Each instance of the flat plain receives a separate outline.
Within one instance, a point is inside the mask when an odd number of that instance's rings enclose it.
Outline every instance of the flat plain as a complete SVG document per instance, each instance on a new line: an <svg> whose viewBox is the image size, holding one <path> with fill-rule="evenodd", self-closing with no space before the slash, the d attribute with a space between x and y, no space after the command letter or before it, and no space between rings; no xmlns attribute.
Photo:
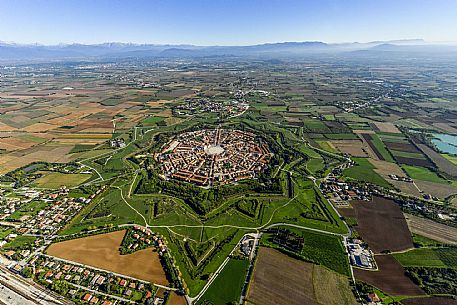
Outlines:
<svg viewBox="0 0 457 305"><path fill-rule="evenodd" d="M260 247L252 279L249 288L247 299L250 303L257 304L271 305L276 304L320 304L353 305L357 304L354 296L351 291L347 277L329 270L323 266L315 265L289 257L275 249ZM329 291L334 292L329 295Z"/></svg>
<svg viewBox="0 0 457 305"><path fill-rule="evenodd" d="M159 260L158 253L150 249L146 249L138 251L132 254L122 255L118 251L126 231L117 231L112 233L101 234L83 238L70 240L52 244L47 250L47 254L60 258L118 273L126 275L154 283L165 285L169 284L166 278L165 273Z"/></svg>
<svg viewBox="0 0 457 305"><path fill-rule="evenodd" d="M354 274L357 280L360 280L376 287L380 289L384 292L394 296L410 296L423 295L426 293L410 280L405 274L403 267L390 255L376 255L376 262L380 271L363 270L356 268L354 270Z"/></svg>
<svg viewBox="0 0 457 305"><path fill-rule="evenodd" d="M442 242L448 244L457 244L457 228L438 223L431 220L409 214L404 214L411 232Z"/></svg>
<svg viewBox="0 0 457 305"><path fill-rule="evenodd" d="M378 197L374 197L371 202L361 201L352 202L352 204L358 224L356 230L368 244L375 253L379 253L387 250L392 251L401 251L407 249L413 248L412 237L407 224L400 208L393 201Z"/></svg>

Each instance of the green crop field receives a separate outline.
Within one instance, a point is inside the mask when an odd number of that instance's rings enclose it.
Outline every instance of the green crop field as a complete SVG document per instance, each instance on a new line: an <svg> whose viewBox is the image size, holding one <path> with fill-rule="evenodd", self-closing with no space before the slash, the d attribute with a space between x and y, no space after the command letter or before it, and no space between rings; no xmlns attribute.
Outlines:
<svg viewBox="0 0 457 305"><path fill-rule="evenodd" d="M377 136L383 141L385 142L400 143L409 143L407 139L405 138L403 134L389 133L376 132Z"/></svg>
<svg viewBox="0 0 457 305"><path fill-rule="evenodd" d="M325 124L321 121L316 119L307 119L305 120L304 121L304 126L309 129L312 130L321 129L326 130L327 128Z"/></svg>
<svg viewBox="0 0 457 305"><path fill-rule="evenodd" d="M444 179L440 177L434 172L426 168L417 166L402 165L401 167L405 170L408 175L409 176L414 179L433 182L438 183L447 184L448 182Z"/></svg>
<svg viewBox="0 0 457 305"><path fill-rule="evenodd" d="M71 187L77 186L89 179L92 176L89 174L65 174L57 172L50 172L41 177L34 181L34 183L37 187L54 189L62 187L62 186Z"/></svg>
<svg viewBox="0 0 457 305"><path fill-rule="evenodd" d="M379 153L381 154L384 159L385 160L389 162L395 162L391 155L386 148L384 144L379 137L375 134L371 135L371 140L373 144L376 148Z"/></svg>
<svg viewBox="0 0 457 305"><path fill-rule="evenodd" d="M331 146L330 145L328 141L316 141L322 149L323 149L330 152L335 153L337 152L337 150Z"/></svg>
<svg viewBox="0 0 457 305"><path fill-rule="evenodd" d="M164 120L164 117L155 116L151 116L147 118L142 121L143 123L148 124L154 124L160 122Z"/></svg>
<svg viewBox="0 0 457 305"><path fill-rule="evenodd" d="M345 140L358 139L357 135L356 135L352 133L339 133L334 134L325 134L325 136L327 139L338 140Z"/></svg>
<svg viewBox="0 0 457 305"><path fill-rule="evenodd" d="M457 164L457 156L455 156L447 154L443 154L441 155L450 161L455 164Z"/></svg>
<svg viewBox="0 0 457 305"><path fill-rule="evenodd" d="M427 267L446 267L446 265L440 258L434 249L424 248L420 248L418 249L414 249L407 252L398 254L394 254L394 257L399 261L402 266L409 267L418 267L422 266Z"/></svg>
<svg viewBox="0 0 457 305"><path fill-rule="evenodd" d="M293 256L297 256L307 261L324 266L341 274L349 276L349 262L342 243L342 239L340 237L332 235L313 232L312 231L302 230L296 228L284 227L286 229L296 234L304 237L304 244L300 253L292 252L285 249L271 241L273 234L265 234L262 239L262 243L267 246L282 249L287 252L292 253Z"/></svg>
<svg viewBox="0 0 457 305"><path fill-rule="evenodd" d="M394 254L395 258L399 261L402 266L409 267L423 267L446 268L457 268L457 247L450 247L448 248L424 248L414 249L404 253Z"/></svg>
<svg viewBox="0 0 457 305"><path fill-rule="evenodd" d="M411 158L414 159L426 159L426 157L422 154L421 153L407 152L402 151L390 150L391 154L397 157Z"/></svg>
<svg viewBox="0 0 457 305"><path fill-rule="evenodd" d="M230 259L222 271L196 304L227 304L238 303L241 293L249 264L249 260Z"/></svg>
<svg viewBox="0 0 457 305"><path fill-rule="evenodd" d="M365 158L352 158L356 163L356 165L347 169L345 169L343 173L345 177L356 180L361 181L379 185L385 187L390 187L389 183L373 170L375 167Z"/></svg>

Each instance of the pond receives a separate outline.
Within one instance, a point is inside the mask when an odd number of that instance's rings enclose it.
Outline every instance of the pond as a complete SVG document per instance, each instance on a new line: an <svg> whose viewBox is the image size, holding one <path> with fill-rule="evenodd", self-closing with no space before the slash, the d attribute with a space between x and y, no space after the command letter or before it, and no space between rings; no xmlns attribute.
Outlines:
<svg viewBox="0 0 457 305"><path fill-rule="evenodd" d="M457 136L446 134L433 134L433 139L431 140L432 142L441 152L451 154L457 155Z"/></svg>

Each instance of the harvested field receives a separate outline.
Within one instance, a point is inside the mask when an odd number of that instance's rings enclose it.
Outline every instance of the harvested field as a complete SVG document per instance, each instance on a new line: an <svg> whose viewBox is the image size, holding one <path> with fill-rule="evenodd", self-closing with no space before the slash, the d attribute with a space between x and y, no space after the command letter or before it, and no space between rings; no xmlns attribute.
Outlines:
<svg viewBox="0 0 457 305"><path fill-rule="evenodd" d="M450 297L424 297L420 298L407 299L400 301L405 305L457 305L457 300Z"/></svg>
<svg viewBox="0 0 457 305"><path fill-rule="evenodd" d="M125 230L65 241L53 244L48 248L47 253L49 255L103 269L133 277L154 283L164 285L168 285L164 271L160 262L158 253L148 249L141 250L129 255L120 255L119 251L119 247L125 234Z"/></svg>
<svg viewBox="0 0 457 305"><path fill-rule="evenodd" d="M440 154L435 151L429 147L423 144L418 144L418 146L422 151L422 152L430 158L436 165L440 171L450 176L451 177L453 177L457 178L457 165L454 164L450 161L445 158Z"/></svg>
<svg viewBox="0 0 457 305"><path fill-rule="evenodd" d="M411 232L424 236L431 239L439 241L443 243L450 244L457 244L457 228L438 223L434 221L409 214L404 214Z"/></svg>
<svg viewBox="0 0 457 305"><path fill-rule="evenodd" d="M414 166L431 167L434 165L427 159L419 159L404 157L395 156L396 161L402 164L410 165Z"/></svg>
<svg viewBox="0 0 457 305"><path fill-rule="evenodd" d="M373 122L373 123L377 128L378 130L382 132L395 133L401 133L401 132L393 123L387 122Z"/></svg>
<svg viewBox="0 0 457 305"><path fill-rule="evenodd" d="M342 153L346 153L352 155L350 156L359 157L368 157L368 154L366 150L366 147L362 141L358 140L333 140L327 142L330 143L330 144Z"/></svg>
<svg viewBox="0 0 457 305"><path fill-rule="evenodd" d="M50 124L44 123L37 123L28 126L24 128L22 128L23 131L32 132L44 132L57 128L58 126Z"/></svg>
<svg viewBox="0 0 457 305"><path fill-rule="evenodd" d="M376 255L376 261L380 271L371 271L354 268L354 274L357 279L363 281L380 289L384 292L390 295L396 296L403 295L408 296L425 295L424 291L410 280L404 273L403 267L397 262L393 256L389 255Z"/></svg>
<svg viewBox="0 0 457 305"><path fill-rule="evenodd" d="M360 201L355 201L351 203L354 208L358 224L355 229L369 245L373 252L378 253L386 250L397 251L413 248L413 241L407 224L399 206L391 200L379 197L373 197L372 202Z"/></svg>
<svg viewBox="0 0 457 305"><path fill-rule="evenodd" d="M314 267L313 278L315 293L315 295L319 304L329 304L354 305L358 304L350 288L348 279L344 276L340 275L325 268L321 266L315 265ZM333 293L329 293L330 290Z"/></svg>
<svg viewBox="0 0 457 305"><path fill-rule="evenodd" d="M390 180L392 181L388 181L401 191L407 194L409 194L417 197L422 198L422 194L419 190L414 184L410 182L398 181Z"/></svg>
<svg viewBox="0 0 457 305"><path fill-rule="evenodd" d="M324 267L308 263L294 259L274 249L261 247L260 249L253 275L249 288L247 299L248 303L255 304L269 305L278 304L323 304L346 305L356 305L357 303L349 285L349 282L347 277L331 271ZM332 290L331 294L327 293Z"/></svg>
<svg viewBox="0 0 457 305"><path fill-rule="evenodd" d="M441 123L437 122L439 123L433 123L432 125L441 129L448 133L453 134L457 134L457 128L452 127L450 124L446 123Z"/></svg>
<svg viewBox="0 0 457 305"><path fill-rule="evenodd" d="M443 198L443 199L453 194L457 194L457 188L450 184L437 183L428 181L416 180L415 181L416 185L420 188L419 189L428 194L430 194L439 198Z"/></svg>
<svg viewBox="0 0 457 305"><path fill-rule="evenodd" d="M374 166L376 167L375 171L383 177L387 179L389 174L393 174L399 177L407 177L407 176L403 171L397 164L385 161L379 160L369 159L369 162Z"/></svg>
<svg viewBox="0 0 457 305"><path fill-rule="evenodd" d="M29 148L37 144L36 142L28 141L14 137L9 137L7 138L0 138L0 147L8 151L12 151L17 150Z"/></svg>
<svg viewBox="0 0 457 305"><path fill-rule="evenodd" d="M420 151L413 145L408 143L394 142L384 142L388 149L393 150L399 151L416 153L420 153Z"/></svg>
<svg viewBox="0 0 457 305"><path fill-rule="evenodd" d="M74 146L61 146L39 145L28 149L11 153L7 155L0 156L0 173L5 173L10 171L37 161L65 163L70 161L70 159L67 155L71 150Z"/></svg>
<svg viewBox="0 0 457 305"><path fill-rule="evenodd" d="M274 249L261 247L258 253L257 260L249 289L247 299L256 304L268 305L283 304L298 305L307 304L312 305L317 303L314 297L314 291L312 275L313 271L313 265L296 259L291 258Z"/></svg>

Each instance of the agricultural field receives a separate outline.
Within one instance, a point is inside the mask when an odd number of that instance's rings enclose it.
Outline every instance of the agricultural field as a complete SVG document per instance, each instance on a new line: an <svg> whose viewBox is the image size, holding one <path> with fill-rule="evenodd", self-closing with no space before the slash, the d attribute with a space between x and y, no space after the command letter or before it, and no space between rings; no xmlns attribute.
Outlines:
<svg viewBox="0 0 457 305"><path fill-rule="evenodd" d="M322 304L329 301L333 304L357 304L348 283L347 278L338 275L321 267L291 258L274 249L260 247L254 271L249 288L247 298L248 302L255 304L280 304L285 302L288 304ZM326 288L336 292L332 294L325 293ZM323 284L322 279L326 279L324 288Z"/></svg>
<svg viewBox="0 0 457 305"><path fill-rule="evenodd" d="M33 182L37 187L42 188L56 189L65 186L71 188L79 185L87 180L92 176L89 174L64 174L56 172L51 172L47 173L44 173L42 177L39 178Z"/></svg>
<svg viewBox="0 0 457 305"><path fill-rule="evenodd" d="M354 268L354 274L357 280L363 281L380 289L385 293L394 296L414 296L425 295L425 292L420 287L415 284L406 276L403 268L392 255L377 255L376 260L379 270L377 271L371 271Z"/></svg>
<svg viewBox="0 0 457 305"><path fill-rule="evenodd" d="M457 128L451 104L456 98L454 87L455 67L436 63L418 66L361 59L355 66L337 58L327 60L305 59L270 61L220 57L183 60L178 58L158 58L145 61L34 64L0 69L2 84L0 91L0 241L14 234L0 250L17 252L14 257L29 262L45 240L67 240L50 244L46 254L179 289L166 300L167 304L184 305L185 298L200 296L197 305L238 303L246 280L246 304L356 304L350 277L350 261L341 241L349 236L361 238L376 255L379 271L354 270L356 278L371 285L389 301L428 294L403 273L411 268L455 270L456 228L437 223L438 212L454 217L457 188L455 157L435 150L429 141L431 134ZM205 142L203 133L181 146L172 146L173 139L202 130L239 130L252 136L256 143L242 157L231 154L229 162L221 157L232 145L246 149L246 141L224 143L225 131ZM132 234L125 238L124 230L136 225L149 228L163 237L167 257L143 244L137 252L122 241L135 239ZM242 251L239 243L248 233L263 233L257 255ZM39 215L44 223L59 222L45 237L28 223ZM59 203L74 202L79 207L67 215L54 216ZM180 175L158 157L171 155L184 171ZM403 202L421 211L414 211L431 219L402 214ZM206 285L226 259L228 262L210 286ZM202 186L196 182L209 175L215 183ZM413 298L405 302L431 301L436 298ZM221 144L216 150L207 148L214 142ZM335 197L344 208L334 209ZM202 169L201 159L213 165ZM160 295L166 299L166 288L160 288ZM218 173L228 173L223 180ZM96 235L109 230L115 232Z"/></svg>
<svg viewBox="0 0 457 305"><path fill-rule="evenodd" d="M354 210L355 216L357 220L357 225L355 229L375 253L380 253L386 251L400 251L413 248L413 241L406 221L401 210L397 204L390 200L378 197L374 197L371 202L361 201L352 202L351 204ZM345 214L342 208L342 213Z"/></svg>
<svg viewBox="0 0 457 305"><path fill-rule="evenodd" d="M49 255L106 270L119 273L166 286L169 284L166 278L165 273L160 262L158 253L148 249L138 251L133 254L123 255L119 254L119 248L126 231L117 231L115 232L97 235L55 243L48 248L46 252Z"/></svg>
<svg viewBox="0 0 457 305"><path fill-rule="evenodd" d="M306 261L323 266L340 274L349 276L349 267L346 252L342 245L342 240L340 237L312 232L313 231L298 230L291 228L285 228L285 230L303 238L304 241L302 247L296 252L274 242L274 233L266 233L264 239L263 243L268 246L287 251L295 257L300 257Z"/></svg>
<svg viewBox="0 0 457 305"><path fill-rule="evenodd" d="M402 266L407 267L423 267L446 268L457 268L457 248L449 247L441 247L437 248L422 248L414 249L404 253L394 254L394 257L399 261Z"/></svg>
<svg viewBox="0 0 457 305"><path fill-rule="evenodd" d="M359 181L370 183L378 185L385 187L389 187L391 185L377 173L374 171L375 167L370 163L369 159L365 158L354 158L356 165L350 168L346 169L343 173L345 177Z"/></svg>
<svg viewBox="0 0 457 305"><path fill-rule="evenodd" d="M431 220L409 214L404 214L411 232L446 244L457 244L457 228L438 223Z"/></svg>
<svg viewBox="0 0 457 305"><path fill-rule="evenodd" d="M434 172L428 169L423 167L404 165L402 165L402 167L408 175L410 177L413 179L445 184L448 183L446 180L440 177Z"/></svg>
<svg viewBox="0 0 457 305"><path fill-rule="evenodd" d="M249 260L243 260L231 259L205 293L196 304L205 304L209 303L214 304L230 304L239 301L240 296L245 280L247 271L249 264ZM226 284L230 282L230 286ZM224 290L224 294L220 292Z"/></svg>
<svg viewBox="0 0 457 305"><path fill-rule="evenodd" d="M330 141L327 141L340 152L342 153L346 153L354 157L368 157L366 145L365 147L364 143L360 140L334 140Z"/></svg>

